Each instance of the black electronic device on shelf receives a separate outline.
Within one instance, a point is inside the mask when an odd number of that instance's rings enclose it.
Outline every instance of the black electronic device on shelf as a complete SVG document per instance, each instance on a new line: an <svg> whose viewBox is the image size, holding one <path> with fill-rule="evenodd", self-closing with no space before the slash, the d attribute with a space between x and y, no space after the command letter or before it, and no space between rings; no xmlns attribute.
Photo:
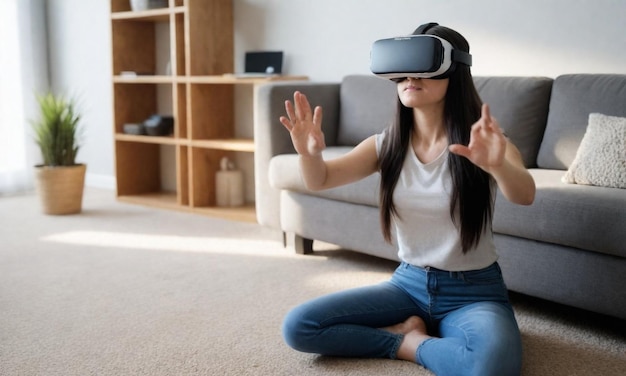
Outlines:
<svg viewBox="0 0 626 376"><path fill-rule="evenodd" d="M152 136L164 136L172 134L173 130L174 120L172 116L168 116L158 115L154 114L143 122L143 124L146 134Z"/></svg>

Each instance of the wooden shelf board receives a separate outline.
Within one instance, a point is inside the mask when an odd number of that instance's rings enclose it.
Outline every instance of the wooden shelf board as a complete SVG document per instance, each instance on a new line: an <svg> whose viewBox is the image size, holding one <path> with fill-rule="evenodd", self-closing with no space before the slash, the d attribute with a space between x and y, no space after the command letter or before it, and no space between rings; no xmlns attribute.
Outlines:
<svg viewBox="0 0 626 376"><path fill-rule="evenodd" d="M140 21L155 22L153 21L162 22L169 22L169 15L173 13L183 13L185 9L184 7L176 7L171 9L169 8L163 8L153 9L142 11L131 11L115 12L111 14L111 20L127 20Z"/></svg>
<svg viewBox="0 0 626 376"><path fill-rule="evenodd" d="M188 141L185 139L179 139L172 136L158 136L136 135L120 133L115 133L115 139L119 141L139 142L146 143L156 144L171 145L187 145Z"/></svg>
<svg viewBox="0 0 626 376"><path fill-rule="evenodd" d="M176 138L172 136L159 136L137 135L119 133L115 133L115 139L119 141L138 142L156 144L189 146L202 148L232 151L249 152L254 152L254 141L251 139L222 139L200 140L189 140L185 138Z"/></svg>
<svg viewBox="0 0 626 376"><path fill-rule="evenodd" d="M246 222L257 223L256 213L254 204L246 204L245 206L237 207L194 207L193 212L204 215L222 218L223 219Z"/></svg>
<svg viewBox="0 0 626 376"><path fill-rule="evenodd" d="M157 192L145 194L137 195L118 196L117 199L122 202L141 205L149 207L155 207L170 210L174 210L187 212L230 220L257 223L255 205L250 203L240 207L193 207L178 204L176 193L171 192Z"/></svg>
<svg viewBox="0 0 626 376"><path fill-rule="evenodd" d="M184 82L184 78L176 76L158 75L143 75L131 76L115 75L113 78L113 82L117 84L168 84Z"/></svg>
<svg viewBox="0 0 626 376"><path fill-rule="evenodd" d="M193 147L197 147L211 149L215 149L231 151L254 152L254 141L251 139L212 139L210 140L193 140L189 143Z"/></svg>
<svg viewBox="0 0 626 376"><path fill-rule="evenodd" d="M307 80L308 76L281 76L262 78L236 78L226 75L204 76L178 76L156 75L144 75L130 76L116 75L112 78L114 83L129 84L137 83L135 84L152 83L157 84L162 83L166 84L177 83L206 84L261 84L280 81L290 81Z"/></svg>
<svg viewBox="0 0 626 376"><path fill-rule="evenodd" d="M308 80L308 76L299 76L281 75L259 78L238 78L232 75L226 74L224 75L196 76L187 76L187 82L194 84L261 84L279 81L287 81Z"/></svg>

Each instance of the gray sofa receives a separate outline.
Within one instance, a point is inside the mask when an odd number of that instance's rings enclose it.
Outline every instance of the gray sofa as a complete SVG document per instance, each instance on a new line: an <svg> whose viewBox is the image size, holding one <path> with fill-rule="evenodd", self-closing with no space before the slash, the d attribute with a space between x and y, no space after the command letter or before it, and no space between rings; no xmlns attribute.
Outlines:
<svg viewBox="0 0 626 376"><path fill-rule="evenodd" d="M584 309L626 319L626 189L610 188L562 183L561 178L573 160L586 129L589 114L595 112L626 118L626 75L561 75L555 79L540 77L475 77L475 83L483 101L490 104L492 113L518 148L537 185L536 201L530 206L519 206L508 203L498 192L493 223L494 236L506 282L510 290ZM255 180L257 218L260 224L282 230L299 253L312 252L312 240L320 240L352 250L397 261L395 246L384 242L380 229L378 211L378 173L351 185L320 192L310 192L304 186L299 173L298 163L288 133L277 120L284 112L284 101L291 98L296 88L306 94L313 105L322 105L324 109L323 129L327 142L326 159L341 155L365 138L380 131L392 120L396 110L395 83L371 76L346 76L341 83L277 83L258 87L255 98Z"/></svg>

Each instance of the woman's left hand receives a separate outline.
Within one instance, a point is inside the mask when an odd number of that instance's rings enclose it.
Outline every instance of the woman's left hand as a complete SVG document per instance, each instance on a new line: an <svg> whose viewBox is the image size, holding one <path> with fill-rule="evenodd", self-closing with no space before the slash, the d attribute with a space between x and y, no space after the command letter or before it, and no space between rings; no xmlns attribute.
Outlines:
<svg viewBox="0 0 626 376"><path fill-rule="evenodd" d="M485 171L489 173L503 165L507 146L507 142L496 119L491 116L488 104L483 104L481 112L481 117L471 128L470 141L468 146L457 144L453 144L449 146L449 151L466 158Z"/></svg>

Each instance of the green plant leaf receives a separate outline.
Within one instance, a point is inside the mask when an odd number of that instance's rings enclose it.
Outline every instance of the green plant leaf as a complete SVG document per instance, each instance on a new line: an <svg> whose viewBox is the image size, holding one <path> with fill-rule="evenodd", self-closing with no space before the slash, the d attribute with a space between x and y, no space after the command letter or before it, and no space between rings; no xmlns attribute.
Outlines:
<svg viewBox="0 0 626 376"><path fill-rule="evenodd" d="M35 132L34 136L36 144L39 146L42 156L44 165L51 166L70 166L76 164L75 159L79 149L79 143L78 139L80 128L80 117L75 111L74 102L63 97L55 95L51 93L37 96L40 112L39 118L31 123Z"/></svg>

